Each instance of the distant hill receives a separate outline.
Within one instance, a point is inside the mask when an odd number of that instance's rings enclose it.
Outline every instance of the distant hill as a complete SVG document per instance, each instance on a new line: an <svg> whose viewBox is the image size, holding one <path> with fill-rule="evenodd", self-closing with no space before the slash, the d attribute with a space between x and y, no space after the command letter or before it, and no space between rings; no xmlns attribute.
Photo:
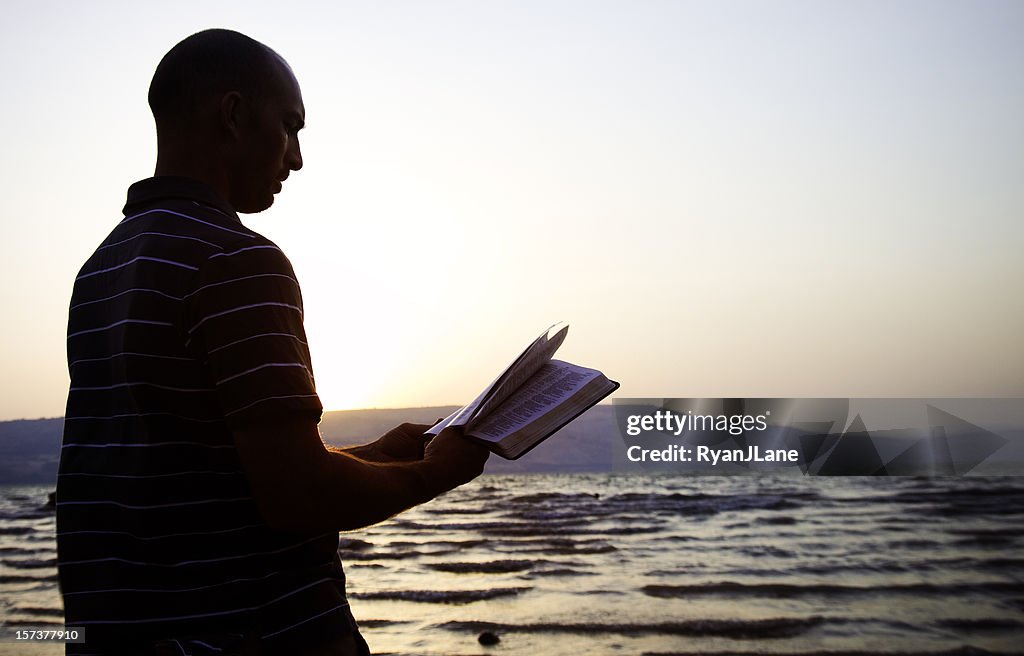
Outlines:
<svg viewBox="0 0 1024 656"><path fill-rule="evenodd" d="M51 484L55 483L64 418L50 418L46 419L22 420L0 422L0 484Z"/></svg>
<svg viewBox="0 0 1024 656"><path fill-rule="evenodd" d="M617 436L612 406L599 405L588 411L553 437L517 461L507 461L495 456L489 460L486 471L490 473L565 472L610 471L612 440ZM0 484L55 484L64 418L50 418L0 422ZM366 443L402 422L430 423L451 413L455 406L404 409L378 409L325 412L319 428L326 441L335 447Z"/></svg>

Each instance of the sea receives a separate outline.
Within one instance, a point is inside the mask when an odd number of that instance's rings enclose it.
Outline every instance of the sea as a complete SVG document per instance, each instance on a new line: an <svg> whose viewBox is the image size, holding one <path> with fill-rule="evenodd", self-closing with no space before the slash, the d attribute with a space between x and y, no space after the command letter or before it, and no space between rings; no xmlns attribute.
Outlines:
<svg viewBox="0 0 1024 656"><path fill-rule="evenodd" d="M760 476L708 477L598 474L490 475L376 526L340 536L353 611L374 654L472 655L767 654L1024 654L1024 478L924 478ZM45 504L49 487L9 486L0 489L0 620L9 627L62 625L62 611L56 576L54 514ZM27 647L0 642L0 654L63 653L58 645Z"/></svg>

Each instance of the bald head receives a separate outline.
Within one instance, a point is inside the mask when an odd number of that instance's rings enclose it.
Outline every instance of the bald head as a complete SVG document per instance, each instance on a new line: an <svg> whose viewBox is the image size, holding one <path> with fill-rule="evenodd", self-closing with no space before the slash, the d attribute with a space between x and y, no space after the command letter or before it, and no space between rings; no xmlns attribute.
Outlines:
<svg viewBox="0 0 1024 656"><path fill-rule="evenodd" d="M268 95L276 92L282 83L282 77L289 69L283 58L263 44L241 33L224 29L210 29L192 35L175 45L161 60L155 72L149 90L148 101L158 126L178 126L193 125L198 121L204 105L232 91L237 92L252 102L259 102Z"/></svg>

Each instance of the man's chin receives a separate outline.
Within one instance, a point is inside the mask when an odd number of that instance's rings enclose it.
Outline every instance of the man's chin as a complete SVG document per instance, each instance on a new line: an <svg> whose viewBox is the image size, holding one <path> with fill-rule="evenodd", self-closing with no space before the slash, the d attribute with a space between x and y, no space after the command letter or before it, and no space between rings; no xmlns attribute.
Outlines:
<svg viewBox="0 0 1024 656"><path fill-rule="evenodd" d="M239 213L248 214L254 214L262 212L268 209L273 205L275 198L272 194L268 197L249 203L236 207L236 211Z"/></svg>

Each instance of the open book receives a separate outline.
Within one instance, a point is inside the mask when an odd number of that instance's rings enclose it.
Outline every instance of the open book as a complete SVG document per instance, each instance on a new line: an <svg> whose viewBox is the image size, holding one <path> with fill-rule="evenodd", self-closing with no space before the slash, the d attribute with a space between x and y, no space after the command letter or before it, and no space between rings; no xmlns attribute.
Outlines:
<svg viewBox="0 0 1024 656"><path fill-rule="evenodd" d="M507 459L517 459L614 391L620 385L599 371L551 359L567 334L568 326L555 325L545 331L471 403L458 410L427 431L435 435L448 426L462 426L464 435L483 443L493 452Z"/></svg>

